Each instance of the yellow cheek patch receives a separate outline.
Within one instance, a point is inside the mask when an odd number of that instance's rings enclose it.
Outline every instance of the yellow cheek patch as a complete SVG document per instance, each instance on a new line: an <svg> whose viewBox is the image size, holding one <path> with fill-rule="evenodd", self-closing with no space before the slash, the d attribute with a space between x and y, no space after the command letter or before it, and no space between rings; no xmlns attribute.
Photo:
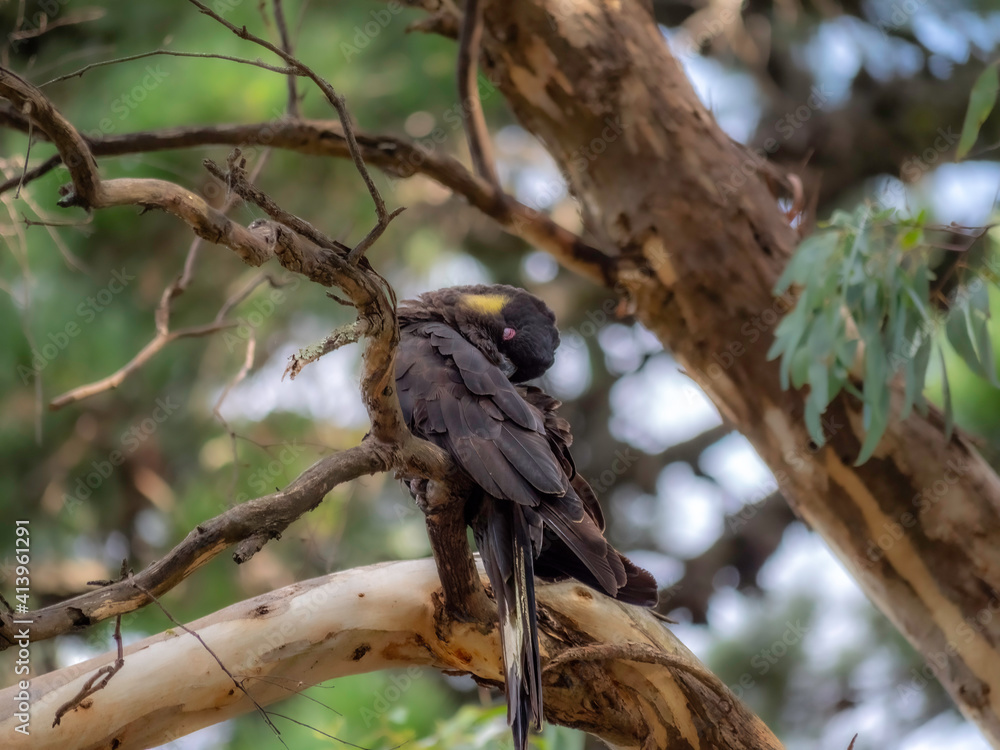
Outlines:
<svg viewBox="0 0 1000 750"><path fill-rule="evenodd" d="M462 303L468 307L475 310L488 315L492 315L499 314L509 300L506 296L497 294L470 294L462 297Z"/></svg>

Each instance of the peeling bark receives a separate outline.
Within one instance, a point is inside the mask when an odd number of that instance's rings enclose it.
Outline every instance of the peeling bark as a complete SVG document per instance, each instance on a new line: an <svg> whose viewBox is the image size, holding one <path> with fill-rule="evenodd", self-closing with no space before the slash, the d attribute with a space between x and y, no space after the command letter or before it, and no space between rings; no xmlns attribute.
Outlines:
<svg viewBox="0 0 1000 750"><path fill-rule="evenodd" d="M225 608L189 625L261 705L268 705L330 678L391 668L418 666L472 674L482 685L501 685L497 629L448 622L445 632L440 583L433 560L376 564L303 582ZM539 622L543 658L546 719L594 733L616 748L730 748L734 750L781 750L773 735L646 609L622 604L573 582L538 586ZM117 655L109 654L36 678L31 681L32 719L30 739L13 731L16 686L0 692L0 736L13 738L6 747L40 749L152 748L208 725L252 711L254 707L199 641L181 629L171 629L125 648L124 666L103 689L66 714L58 727L50 727L56 709L75 694L90 675Z"/></svg>
<svg viewBox="0 0 1000 750"><path fill-rule="evenodd" d="M583 207L586 222L608 250L617 250L619 290L629 297L639 319L674 353L733 425L746 435L772 470L796 512L820 533L865 591L922 654L964 714L979 725L992 743L1000 744L1000 608L1000 480L959 435L947 440L935 414L892 422L875 456L861 467L853 467L863 435L859 403L844 394L832 404L827 417L828 444L817 451L804 428L802 393L780 389L777 363L765 360L776 322L788 306L770 292L794 246L795 237L770 192L755 175L736 194L720 189L744 159L701 105L641 2L578 2L569 14L558 0L536 2L489 2L485 8L484 63L524 126L540 138L553 155Z"/></svg>

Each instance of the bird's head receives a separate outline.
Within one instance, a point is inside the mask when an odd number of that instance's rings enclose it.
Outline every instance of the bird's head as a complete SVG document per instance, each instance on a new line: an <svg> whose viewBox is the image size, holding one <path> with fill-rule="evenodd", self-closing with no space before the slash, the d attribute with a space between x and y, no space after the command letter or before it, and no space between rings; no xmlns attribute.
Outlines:
<svg viewBox="0 0 1000 750"><path fill-rule="evenodd" d="M475 285L453 287L422 295L421 300L424 306L433 310L436 316L456 329L500 367L512 382L519 383L537 378L552 366L559 339L554 313L537 297L520 288L506 285Z"/></svg>

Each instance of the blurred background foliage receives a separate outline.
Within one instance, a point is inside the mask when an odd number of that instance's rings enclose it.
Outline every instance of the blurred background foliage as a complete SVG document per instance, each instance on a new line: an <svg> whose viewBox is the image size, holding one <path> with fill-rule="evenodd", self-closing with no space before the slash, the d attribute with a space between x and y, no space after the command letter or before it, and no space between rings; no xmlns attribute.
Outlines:
<svg viewBox="0 0 1000 750"><path fill-rule="evenodd" d="M319 289L267 268L285 287L260 286L231 313L240 326L211 337L177 340L115 389L51 412L47 402L71 388L102 378L128 362L155 334L153 314L163 291L182 270L192 234L171 216L123 208L88 216L53 205L67 172L59 169L20 192L6 191L0 221L0 518L32 522L32 606L42 606L87 589L88 580L114 577L124 557L137 570L159 558L197 524L236 503L283 486L318 457L356 444L367 428L356 385L358 348L335 351L293 381L281 379L287 357L351 317ZM559 359L543 385L561 397L575 432L577 465L603 496L613 541L658 577L662 604L683 640L765 719L790 748L845 748L857 731L857 749L986 748L977 731L956 713L922 662L863 596L820 539L793 518L772 475L652 336L628 319L616 320L610 295L568 274L424 177L397 180L375 175L390 207L409 207L368 255L402 297L451 284L493 281L527 286L554 307L564 333ZM696 88L731 136L800 171L821 218L865 203L938 222L982 225L993 221L1000 119L994 112L964 163L952 159L972 83L993 56L1000 36L1000 7L990 0L743 0L653 0L653 11ZM453 82L454 42L405 30L422 16L399 5L358 2L285 3L297 53L343 93L361 130L403 136L466 159ZM429 554L421 517L397 482L382 475L345 485L241 568L221 555L162 599L175 617L185 621L293 581L377 561ZM298 721L276 719L290 748L326 747L325 733L365 747L501 747L509 743L499 702L465 678L400 672L361 675L314 688L275 708ZM80 131L96 136L193 124L264 122L285 116L287 82L273 73L224 61L156 57L100 68L44 88ZM257 57L259 53L186 4L46 1L0 3L4 62L39 85L93 62L160 49ZM373 222L373 208L351 164L249 146L250 169L266 160L257 183L285 207L346 242L357 241ZM576 231L585 231L558 171L539 143L517 126L498 92L484 92L484 103L506 189ZM226 249L205 245L198 253L192 285L173 303L173 328L210 322L225 300L259 277ZM173 179L221 207L226 193L200 166L206 156L223 163L229 148L214 147L100 160L103 175ZM1000 393L950 351L946 357L955 416L995 465L1000 436ZM110 622L33 647L39 672L78 661L111 648ZM254 715L172 742L176 748L281 746ZM216 12L277 41L270 3L214 0ZM28 144L23 134L0 129L0 160L5 180L20 173ZM130 642L170 626L159 609L147 608L125 618L123 629ZM537 748L594 747L580 733L549 726ZM314 88L300 84L304 117L335 117ZM3 592L10 595L13 532L0 537ZM230 214L244 224L260 217L256 208L238 204ZM254 339L253 368L227 394ZM931 369L925 396L940 402L940 374ZM66 227L26 226L24 219L75 223ZM9 654L0 654L5 685L13 674ZM49 156L51 147L36 142L30 161Z"/></svg>

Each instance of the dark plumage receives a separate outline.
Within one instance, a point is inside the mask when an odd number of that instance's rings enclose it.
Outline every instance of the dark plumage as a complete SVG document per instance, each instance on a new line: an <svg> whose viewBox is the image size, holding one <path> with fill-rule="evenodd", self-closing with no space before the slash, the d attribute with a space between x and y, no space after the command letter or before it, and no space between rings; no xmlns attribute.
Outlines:
<svg viewBox="0 0 1000 750"><path fill-rule="evenodd" d="M568 423L557 415L559 402L536 387L517 385L538 377L552 365L559 338L553 314L542 301L521 289L502 285L445 288L402 303L399 312L401 335L396 374L399 398L411 431L447 450L479 488L466 502L466 517L471 526L498 604L508 711L517 750L525 748L529 724L539 729L542 715L541 677L534 594L534 575L549 578L571 577L622 601L651 607L656 601L656 580L612 548L603 537L604 519L593 490L576 471L569 450L572 439Z"/></svg>

